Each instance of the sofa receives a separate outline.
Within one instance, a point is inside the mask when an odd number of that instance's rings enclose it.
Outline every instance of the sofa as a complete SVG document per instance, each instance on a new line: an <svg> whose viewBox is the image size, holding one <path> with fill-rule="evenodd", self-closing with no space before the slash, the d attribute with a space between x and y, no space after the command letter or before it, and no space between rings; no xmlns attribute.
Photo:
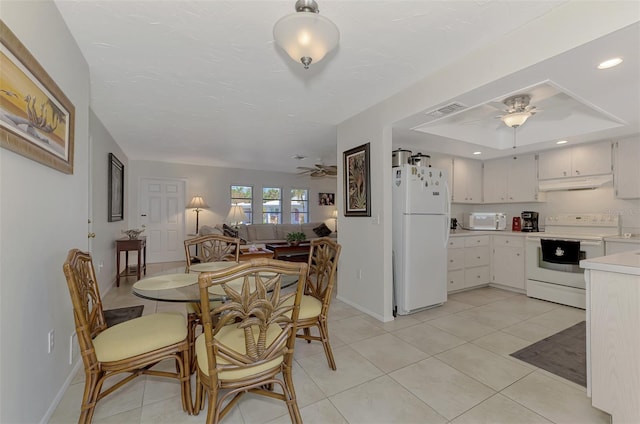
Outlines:
<svg viewBox="0 0 640 424"><path fill-rule="evenodd" d="M221 234L240 238L243 244L254 244L258 247L262 247L269 243L283 243L287 241L286 238L287 234L293 232L302 232L306 235L306 239L310 240L326 236L335 238L336 234L329 229L324 222L311 222L313 223L293 224L239 224L237 228L226 225L206 226L202 226L199 231L199 235L212 234Z"/></svg>

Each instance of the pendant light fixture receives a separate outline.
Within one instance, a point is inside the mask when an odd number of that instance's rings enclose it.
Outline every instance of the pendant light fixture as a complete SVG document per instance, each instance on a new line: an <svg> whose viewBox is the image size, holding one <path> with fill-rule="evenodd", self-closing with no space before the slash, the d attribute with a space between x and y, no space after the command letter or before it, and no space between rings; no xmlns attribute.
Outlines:
<svg viewBox="0 0 640 424"><path fill-rule="evenodd" d="M329 51L333 50L338 44L340 35L337 26L329 19L319 15L318 6L316 0L297 0L295 4L296 13L284 16L275 23L273 30L273 34L276 44L284 50L295 61L300 61L307 70L310 64L320 62Z"/></svg>

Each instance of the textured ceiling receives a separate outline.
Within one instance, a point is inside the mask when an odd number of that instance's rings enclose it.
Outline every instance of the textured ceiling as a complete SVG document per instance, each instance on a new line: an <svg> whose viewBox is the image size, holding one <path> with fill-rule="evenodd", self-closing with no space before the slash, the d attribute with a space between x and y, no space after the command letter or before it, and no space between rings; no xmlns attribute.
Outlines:
<svg viewBox="0 0 640 424"><path fill-rule="evenodd" d="M306 71L275 46L272 37L272 25L282 16L293 12L294 0L280 1L80 1L54 0L89 64L91 75L91 107L131 160L151 160L293 172L297 166L308 166L320 162L331 165L336 164L336 125L487 44L495 42L513 30L546 13L564 2L524 1L341 1L319 0L320 13L335 22L341 33L339 48ZM398 134L412 133L407 142L420 143L418 136L405 125L398 128ZM490 101L503 94L498 88L483 100ZM303 162L291 158L295 154L307 156Z"/></svg>

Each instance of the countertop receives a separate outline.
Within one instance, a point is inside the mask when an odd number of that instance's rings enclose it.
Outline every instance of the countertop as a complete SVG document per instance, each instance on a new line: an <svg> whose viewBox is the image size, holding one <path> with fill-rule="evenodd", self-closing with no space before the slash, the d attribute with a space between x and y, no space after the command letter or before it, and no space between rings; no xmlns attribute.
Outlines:
<svg viewBox="0 0 640 424"><path fill-rule="evenodd" d="M525 237L530 234L533 234L530 232L516 232L509 230L497 230L499 231L485 230L486 231L474 230L457 229L453 230L450 230L450 237L463 237L467 236L490 235L518 236Z"/></svg>
<svg viewBox="0 0 640 424"><path fill-rule="evenodd" d="M607 241L611 241L629 243L636 243L640 244L640 235L633 235L630 237L625 237L621 235L622 236L615 236L605 237L604 240Z"/></svg>
<svg viewBox="0 0 640 424"><path fill-rule="evenodd" d="M634 250L632 251L626 252L590 259L580 261L580 268L627 274L640 276L640 250Z"/></svg>

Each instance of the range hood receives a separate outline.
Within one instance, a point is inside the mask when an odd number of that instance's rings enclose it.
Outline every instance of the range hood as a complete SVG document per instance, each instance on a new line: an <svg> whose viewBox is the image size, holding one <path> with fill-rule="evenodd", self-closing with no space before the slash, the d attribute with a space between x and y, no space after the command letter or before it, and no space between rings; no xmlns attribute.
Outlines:
<svg viewBox="0 0 640 424"><path fill-rule="evenodd" d="M613 181L613 174L605 174L607 175L602 175L578 177L572 177L544 180L539 180L539 191L552 191L575 190L579 190L594 189L600 187Z"/></svg>

